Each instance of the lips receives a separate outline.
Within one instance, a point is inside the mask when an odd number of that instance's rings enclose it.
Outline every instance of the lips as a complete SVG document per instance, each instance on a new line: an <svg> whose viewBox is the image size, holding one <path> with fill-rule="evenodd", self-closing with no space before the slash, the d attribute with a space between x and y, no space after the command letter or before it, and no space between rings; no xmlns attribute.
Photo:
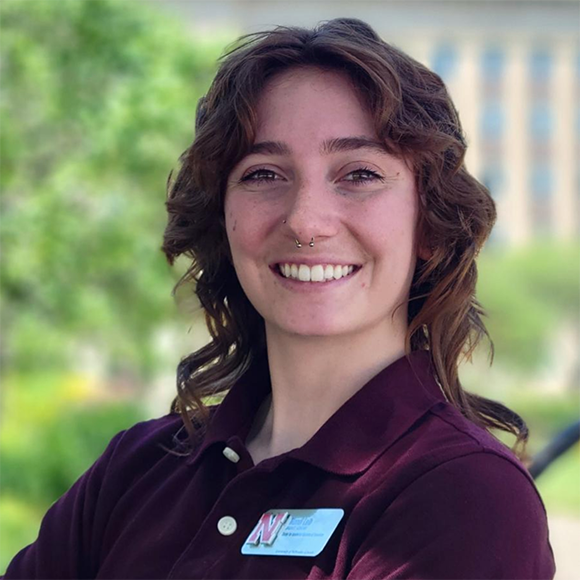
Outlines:
<svg viewBox="0 0 580 580"><path fill-rule="evenodd" d="M311 267L304 264L277 263L270 268L279 276L292 282L322 284L326 284L340 280L352 276L362 267L353 265L347 265L317 264Z"/></svg>

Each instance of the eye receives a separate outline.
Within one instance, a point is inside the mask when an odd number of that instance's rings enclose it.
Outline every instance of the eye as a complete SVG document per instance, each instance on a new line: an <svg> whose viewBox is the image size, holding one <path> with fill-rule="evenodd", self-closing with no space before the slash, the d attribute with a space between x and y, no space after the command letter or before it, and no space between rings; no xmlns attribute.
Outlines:
<svg viewBox="0 0 580 580"><path fill-rule="evenodd" d="M248 182L253 183L272 183L273 181L277 181L283 179L273 171L269 169L261 168L252 171L248 174L244 176L240 179L240 183Z"/></svg>
<svg viewBox="0 0 580 580"><path fill-rule="evenodd" d="M349 173L343 180L344 181L350 182L355 185L362 185L370 183L379 182L384 182L385 178L378 173L369 168L365 167L363 168L357 169Z"/></svg>

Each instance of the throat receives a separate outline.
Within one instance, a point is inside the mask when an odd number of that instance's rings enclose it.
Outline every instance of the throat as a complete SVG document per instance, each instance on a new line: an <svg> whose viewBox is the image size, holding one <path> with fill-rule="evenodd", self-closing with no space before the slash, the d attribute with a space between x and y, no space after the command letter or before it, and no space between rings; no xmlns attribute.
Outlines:
<svg viewBox="0 0 580 580"><path fill-rule="evenodd" d="M303 440L303 434L296 432L287 433L283 436L274 439L273 424L272 396L271 392L261 405L256 414L253 424L244 444L255 465L264 460L281 455L301 446L311 437Z"/></svg>

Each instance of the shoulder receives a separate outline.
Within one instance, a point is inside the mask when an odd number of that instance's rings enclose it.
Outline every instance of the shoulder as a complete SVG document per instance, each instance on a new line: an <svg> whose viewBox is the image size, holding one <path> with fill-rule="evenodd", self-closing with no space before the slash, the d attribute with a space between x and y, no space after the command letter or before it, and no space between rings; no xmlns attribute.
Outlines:
<svg viewBox="0 0 580 580"><path fill-rule="evenodd" d="M118 433L111 439L105 450L89 470L92 484L99 489L96 508L99 513L111 513L121 498L128 497L137 489L152 489L158 487L169 477L180 477L187 468L186 461L190 454L195 452L197 447L192 449L181 415L177 413L170 413L160 417L141 421Z"/></svg>
<svg viewBox="0 0 580 580"><path fill-rule="evenodd" d="M397 570L404 578L554 578L554 559L550 544L546 514L542 501L533 483L511 459L492 451L480 450L460 456L456 456L425 471L400 492L393 502L383 512L359 549L353 563L351 578L368 577L390 577L387 571Z"/></svg>
<svg viewBox="0 0 580 580"><path fill-rule="evenodd" d="M490 433L467 419L453 406L446 404L431 410L431 418L426 425L426 431L421 437L422 458L417 463L418 468L412 481L408 481L408 488L418 490L427 485L433 493L446 494L452 481L456 496L460 490L467 495L477 496L480 500L477 505L481 505L486 497L497 508L502 501L513 509L525 501L545 512L542 500L538 492L533 479L524 465L509 448Z"/></svg>
<svg viewBox="0 0 580 580"><path fill-rule="evenodd" d="M525 469L508 456L489 450L483 450L448 460L425 473L414 481L397 500L398 505L394 506L401 514L408 510L426 523L426 538L431 534L431 541L439 534L447 535L461 551L491 555L499 560L507 560L511 564L519 558L510 551L515 551L524 557L538 559L538 567L551 560L551 551L546 510L535 484Z"/></svg>
<svg viewBox="0 0 580 580"><path fill-rule="evenodd" d="M447 522L465 523L471 525L497 525L500 521L513 526L512 518L535 519L545 520L545 511L543 503L535 485L523 467L506 455L483 449L447 460L433 467L416 478L399 496L396 501L411 502L434 514L444 514ZM473 516L478 518L477 522L470 521Z"/></svg>
<svg viewBox="0 0 580 580"><path fill-rule="evenodd" d="M397 570L397 577L414 578L509 578L552 579L555 571L554 557L550 542L546 510L533 480L528 471L511 450L487 431L463 417L456 408L446 403L435 406L397 442L391 456L391 467L383 460L379 466L385 470L391 485L380 485L371 526L357 549L349 578L376 577L392 578L392 570Z"/></svg>
<svg viewBox="0 0 580 580"><path fill-rule="evenodd" d="M107 467L106 476L108 482L115 482L115 488L121 481L125 486L138 479L142 475L159 467L163 470L177 468L183 466L187 458L198 449L203 440L204 429L200 429L198 438L196 443L192 445L189 434L179 413L172 412L163 416L139 422L120 432L112 438L102 458L106 458ZM210 418L213 413L216 407L210 407ZM200 427L199 423L194 423L196 428Z"/></svg>
<svg viewBox="0 0 580 580"><path fill-rule="evenodd" d="M113 461L138 461L142 458L160 458L166 455L183 456L191 449L189 434L179 413L172 412L160 417L139 422L118 434L114 437L115 447ZM194 420L194 427L199 430L198 444L202 440L204 432L203 425ZM210 419L217 406L209 407Z"/></svg>
<svg viewBox="0 0 580 580"><path fill-rule="evenodd" d="M173 437L181 427L183 423L179 414L173 412L163 416L142 421L131 426L123 432L119 442L120 447L139 447L143 444L167 439Z"/></svg>
<svg viewBox="0 0 580 580"><path fill-rule="evenodd" d="M440 465L472 455L479 458L481 463L480 469L491 470L492 463L500 470L508 470L514 473L518 472L533 485L533 480L524 464L507 445L503 443L487 430L464 417L459 410L449 403L437 403L398 442L398 452L407 457L401 489L417 478ZM473 457L470 461L476 461Z"/></svg>
<svg viewBox="0 0 580 580"><path fill-rule="evenodd" d="M432 493L436 493L435 485L446 476L453 480L453 486L465 480L465 486L476 489L480 486L487 486L488 491L503 486L524 488L544 507L533 480L528 471L511 449L486 430L464 417L459 410L448 403L438 402L419 418L399 437L393 442L388 442L364 476L367 487L367 499L381 509L374 511L377 517L400 496L406 497L417 490L424 494L426 488L430 488ZM441 484L439 492L444 493L446 488Z"/></svg>

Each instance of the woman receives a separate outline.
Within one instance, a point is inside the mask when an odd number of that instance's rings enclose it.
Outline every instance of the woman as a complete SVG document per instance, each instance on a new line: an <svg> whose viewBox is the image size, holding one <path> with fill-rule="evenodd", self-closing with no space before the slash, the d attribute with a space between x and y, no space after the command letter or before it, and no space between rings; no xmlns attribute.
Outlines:
<svg viewBox="0 0 580 580"><path fill-rule="evenodd" d="M486 430L495 427L516 434L518 447L526 446L527 430L521 418L500 404L463 391L456 372L460 356L469 356L485 330L475 296L476 258L493 225L496 210L487 190L466 171L463 161L466 146L455 109L439 76L381 40L368 25L354 19L337 19L311 30L289 27L254 35L226 56L207 95L199 104L196 136L168 193L169 221L162 248L171 264L182 253L193 259L181 283L194 281L213 341L181 362L178 372L178 395L168 416L138 424L113 438L104 454L45 515L38 540L15 557L5 578L552 578L555 570L543 504L527 471L516 456ZM208 409L202 399L229 390L223 402Z"/></svg>

